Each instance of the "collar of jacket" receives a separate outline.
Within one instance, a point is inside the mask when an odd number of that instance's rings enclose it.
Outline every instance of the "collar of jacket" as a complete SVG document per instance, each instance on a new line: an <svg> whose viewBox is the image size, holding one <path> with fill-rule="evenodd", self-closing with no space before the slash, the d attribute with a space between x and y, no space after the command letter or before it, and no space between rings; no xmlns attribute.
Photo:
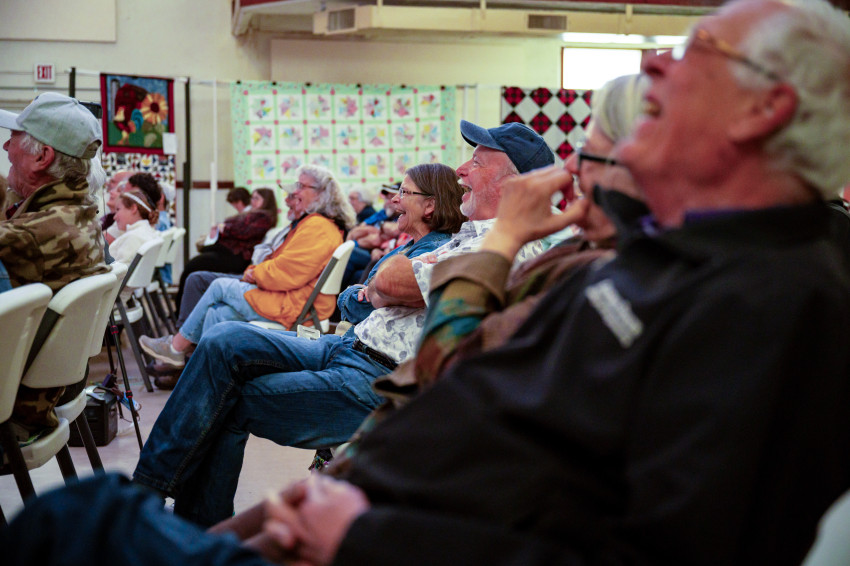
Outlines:
<svg viewBox="0 0 850 566"><path fill-rule="evenodd" d="M74 184L69 184L62 180L58 180L42 186L25 199L12 217L13 219L26 212L34 210L39 210L49 205L59 202L78 205L89 204L89 188L88 183L84 181Z"/></svg>

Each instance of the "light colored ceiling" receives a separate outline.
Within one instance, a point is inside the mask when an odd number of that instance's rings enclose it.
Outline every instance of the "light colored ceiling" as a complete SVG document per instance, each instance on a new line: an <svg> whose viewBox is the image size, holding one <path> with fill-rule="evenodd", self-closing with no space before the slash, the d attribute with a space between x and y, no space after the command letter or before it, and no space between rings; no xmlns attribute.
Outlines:
<svg viewBox="0 0 850 566"><path fill-rule="evenodd" d="M441 41L474 40L501 38L547 37L558 38L563 29L530 29L529 15L550 16L564 16L554 21L565 22L566 31L577 32L653 35L676 35L681 33L698 17L714 8L710 6L695 6L632 4L609 2L575 2L559 0L449 0L384 0L356 1L334 0L233 0L232 32L237 36L257 30L281 37L384 40ZM329 14L348 12L349 22L343 29L329 31ZM703 4L711 4L713 0L698 0Z"/></svg>

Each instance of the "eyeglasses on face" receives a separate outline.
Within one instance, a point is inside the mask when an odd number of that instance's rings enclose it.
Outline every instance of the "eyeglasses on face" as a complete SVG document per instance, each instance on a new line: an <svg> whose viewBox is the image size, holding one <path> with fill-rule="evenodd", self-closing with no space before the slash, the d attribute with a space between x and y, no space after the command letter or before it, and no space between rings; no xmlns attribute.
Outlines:
<svg viewBox="0 0 850 566"><path fill-rule="evenodd" d="M298 191L305 189L308 189L319 190L319 187L303 184L300 182L295 182L294 185L295 190Z"/></svg>
<svg viewBox="0 0 850 566"><path fill-rule="evenodd" d="M621 165L619 161L611 157L590 153L585 151L583 143L577 145L576 150L578 168L581 168L583 161L587 161L601 163L608 165L617 166Z"/></svg>
<svg viewBox="0 0 850 566"><path fill-rule="evenodd" d="M729 59L742 64L772 80L777 81L782 81L780 76L758 63L749 58L736 48L726 41L713 35L705 29L697 29L686 42L673 48L671 55L673 59L678 61L683 59L689 49L697 44L709 49Z"/></svg>
<svg viewBox="0 0 850 566"><path fill-rule="evenodd" d="M428 194L423 192L410 191L402 187L400 187L398 192L399 198L403 198L408 195L409 195L432 196Z"/></svg>

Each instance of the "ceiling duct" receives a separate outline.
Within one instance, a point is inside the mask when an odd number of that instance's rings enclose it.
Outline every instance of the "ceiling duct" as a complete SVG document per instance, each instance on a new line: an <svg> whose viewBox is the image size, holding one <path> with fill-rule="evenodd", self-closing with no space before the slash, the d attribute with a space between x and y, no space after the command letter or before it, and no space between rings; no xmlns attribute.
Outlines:
<svg viewBox="0 0 850 566"><path fill-rule="evenodd" d="M366 5L318 12L313 15L313 34L330 35L347 33L420 32L465 33L528 36L555 35L567 31L567 16L561 12L531 11L504 9L452 8L394 6L378 6Z"/></svg>

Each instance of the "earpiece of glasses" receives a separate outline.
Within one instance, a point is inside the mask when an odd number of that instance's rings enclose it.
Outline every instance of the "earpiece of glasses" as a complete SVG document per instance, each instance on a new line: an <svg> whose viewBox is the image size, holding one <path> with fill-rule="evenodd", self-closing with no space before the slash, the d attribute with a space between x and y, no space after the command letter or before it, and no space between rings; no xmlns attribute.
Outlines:
<svg viewBox="0 0 850 566"><path fill-rule="evenodd" d="M584 144L577 144L576 151L579 169L581 166L583 161L588 161L602 163L609 165L617 166L621 164L615 158L590 153L584 150Z"/></svg>
<svg viewBox="0 0 850 566"><path fill-rule="evenodd" d="M411 195L430 196L432 196L426 193L407 190L402 187L398 190L399 198L403 198L407 195Z"/></svg>

